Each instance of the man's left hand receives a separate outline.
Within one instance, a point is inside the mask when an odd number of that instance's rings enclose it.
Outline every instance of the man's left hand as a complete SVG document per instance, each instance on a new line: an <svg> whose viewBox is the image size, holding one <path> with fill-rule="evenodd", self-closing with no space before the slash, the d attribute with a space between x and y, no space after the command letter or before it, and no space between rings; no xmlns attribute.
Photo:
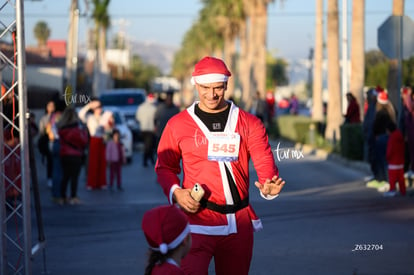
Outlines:
<svg viewBox="0 0 414 275"><path fill-rule="evenodd" d="M285 181L281 178L277 176L273 176L272 179L266 179L266 180L263 184L257 181L255 182L255 186L259 189L262 194L266 196L273 196L278 195L285 184Z"/></svg>

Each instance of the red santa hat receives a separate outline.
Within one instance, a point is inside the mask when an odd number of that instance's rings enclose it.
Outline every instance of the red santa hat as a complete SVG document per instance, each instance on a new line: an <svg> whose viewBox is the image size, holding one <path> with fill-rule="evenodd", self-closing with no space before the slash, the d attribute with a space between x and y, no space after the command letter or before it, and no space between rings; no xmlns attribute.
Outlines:
<svg viewBox="0 0 414 275"><path fill-rule="evenodd" d="M160 206L152 209L146 212L142 220L142 228L147 241L153 251L159 251L163 254L165 254L170 250L174 249L180 245L185 238L190 233L190 229L187 217L181 210L174 205L170 205L166 206Z"/></svg>
<svg viewBox="0 0 414 275"><path fill-rule="evenodd" d="M388 102L388 94L387 92L383 90L384 91L379 92L377 97L377 101L382 104L387 104Z"/></svg>
<svg viewBox="0 0 414 275"><path fill-rule="evenodd" d="M154 103L155 101L155 96L151 93L150 92L147 96L147 101L151 103Z"/></svg>
<svg viewBox="0 0 414 275"><path fill-rule="evenodd" d="M224 62L220 59L212 57L207 56L200 60L195 66L194 70L192 74L191 82L193 85L198 84L205 84L219 82L226 82L231 75L231 72L227 68Z"/></svg>
<svg viewBox="0 0 414 275"><path fill-rule="evenodd" d="M403 95L407 95L409 93L409 89L411 88L405 86L401 88L401 94Z"/></svg>

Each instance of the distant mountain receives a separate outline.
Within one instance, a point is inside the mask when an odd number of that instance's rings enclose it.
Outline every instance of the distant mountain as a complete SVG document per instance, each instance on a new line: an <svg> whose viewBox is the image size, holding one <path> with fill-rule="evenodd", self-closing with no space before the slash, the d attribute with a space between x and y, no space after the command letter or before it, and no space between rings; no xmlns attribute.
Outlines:
<svg viewBox="0 0 414 275"><path fill-rule="evenodd" d="M149 64L154 65L158 67L164 75L168 75L170 73L173 60L175 52L178 50L175 46L163 45L153 42L131 41L130 44L132 54L140 56L145 63Z"/></svg>

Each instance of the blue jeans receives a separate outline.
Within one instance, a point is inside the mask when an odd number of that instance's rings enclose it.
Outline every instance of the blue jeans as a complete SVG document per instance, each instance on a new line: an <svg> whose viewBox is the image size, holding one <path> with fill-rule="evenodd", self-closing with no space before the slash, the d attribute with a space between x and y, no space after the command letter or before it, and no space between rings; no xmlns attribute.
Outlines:
<svg viewBox="0 0 414 275"><path fill-rule="evenodd" d="M52 151L51 149L52 155L53 168L52 173L52 190L51 188L53 198L60 198L61 196L61 187L62 171L60 157L60 144L59 140L55 140L51 142Z"/></svg>
<svg viewBox="0 0 414 275"><path fill-rule="evenodd" d="M374 175L375 179L378 181L387 181L388 183L388 174L386 157L386 153L388 138L388 134L381 134L383 135L376 136L375 145L375 155L374 162L376 175Z"/></svg>

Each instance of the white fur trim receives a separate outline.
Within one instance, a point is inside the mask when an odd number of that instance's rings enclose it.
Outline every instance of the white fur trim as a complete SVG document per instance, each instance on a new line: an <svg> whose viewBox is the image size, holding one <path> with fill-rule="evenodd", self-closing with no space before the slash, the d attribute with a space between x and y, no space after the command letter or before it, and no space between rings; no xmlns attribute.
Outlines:
<svg viewBox="0 0 414 275"><path fill-rule="evenodd" d="M263 229L263 226L260 219L256 220L252 220L252 224L253 226L254 232L257 232Z"/></svg>
<svg viewBox="0 0 414 275"><path fill-rule="evenodd" d="M208 74L196 76L191 77L191 84L194 85L197 83L198 84L204 84L220 82L227 82L227 81L229 77L223 74L214 73L212 74Z"/></svg>
<svg viewBox="0 0 414 275"><path fill-rule="evenodd" d="M388 100L384 100L379 97L377 97L377 101L381 104L387 104L388 102Z"/></svg>
<svg viewBox="0 0 414 275"><path fill-rule="evenodd" d="M169 200L170 204L174 204L173 195L174 191L178 188L182 188L179 185L175 184L171 187L169 194Z"/></svg>
<svg viewBox="0 0 414 275"><path fill-rule="evenodd" d="M190 227L188 223L187 225L183 231L182 231L180 235L177 236L175 240L168 244L168 249L170 250L175 248L178 247L185 238L190 232Z"/></svg>
<svg viewBox="0 0 414 275"><path fill-rule="evenodd" d="M150 248L155 251L159 251L163 254L165 254L169 251L167 250L171 250L179 246L181 243L190 232L190 226L191 225L187 224L183 231L170 243L168 244L162 243L158 248L152 247Z"/></svg>

